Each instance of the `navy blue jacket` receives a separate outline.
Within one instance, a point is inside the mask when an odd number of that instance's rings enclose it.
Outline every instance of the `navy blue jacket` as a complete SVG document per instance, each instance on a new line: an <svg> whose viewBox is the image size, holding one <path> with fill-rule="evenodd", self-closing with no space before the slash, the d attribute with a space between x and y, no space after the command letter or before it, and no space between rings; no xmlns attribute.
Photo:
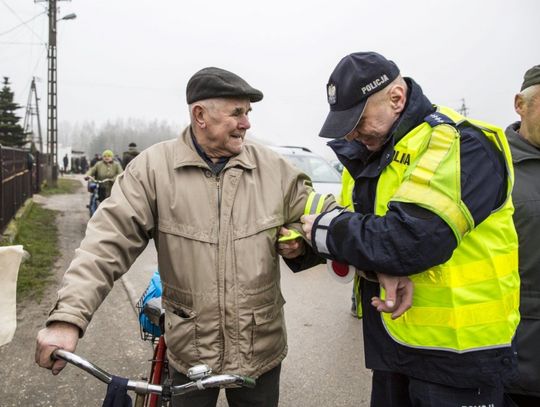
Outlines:
<svg viewBox="0 0 540 407"><path fill-rule="evenodd" d="M354 212L345 212L334 219L329 227L327 243L331 258L353 265L362 270L382 272L392 275L405 276L417 273L447 261L456 247L457 242L451 229L442 219L433 213L414 204L391 203L385 216L374 216L375 191L382 171L394 157L394 144L424 120L435 108L412 79L406 78L409 89L406 107L392 129L386 142L379 152L370 152L360 143L340 139L331 141L329 145L355 180L355 188L353 192ZM379 313L370 305L370 298L379 295L379 284L361 279L361 294L363 311L365 359L367 368L401 373L421 379L457 387L475 387L485 385L499 385L515 377L515 357L511 348L470 352L461 354L445 351L420 350L402 346L393 341L384 328ZM461 178L462 198L478 226L496 208L502 203L506 195L506 172L503 157L478 129L464 125L459 127L461 147Z"/></svg>

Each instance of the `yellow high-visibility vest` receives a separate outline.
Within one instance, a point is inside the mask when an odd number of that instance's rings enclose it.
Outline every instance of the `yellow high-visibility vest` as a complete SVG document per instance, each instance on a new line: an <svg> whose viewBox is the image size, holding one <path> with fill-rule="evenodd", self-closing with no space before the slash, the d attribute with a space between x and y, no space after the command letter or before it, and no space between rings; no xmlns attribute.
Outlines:
<svg viewBox="0 0 540 407"><path fill-rule="evenodd" d="M518 241L512 219L513 207L510 195L513 183L513 170L510 152L505 135L501 129L483 122L465 118L449 108L438 107L437 111L445 115L458 124L466 121L482 131L488 140L492 142L505 158L508 174L507 197L504 203L479 225L475 225L473 218L461 199L460 174L460 135L454 126L442 123L433 127L425 122L413 129L396 144L393 160L381 173L376 192L375 213L381 216L385 214L391 201L413 203L432 211L447 222L459 244L448 261L410 277L415 286L412 308L397 320L392 320L389 314L382 314L383 322L390 336L400 344L411 347L462 352L508 346L512 339L519 321L519 304ZM344 190L352 191L350 184L355 182L350 175L344 174ZM352 192L347 197L352 200Z"/></svg>

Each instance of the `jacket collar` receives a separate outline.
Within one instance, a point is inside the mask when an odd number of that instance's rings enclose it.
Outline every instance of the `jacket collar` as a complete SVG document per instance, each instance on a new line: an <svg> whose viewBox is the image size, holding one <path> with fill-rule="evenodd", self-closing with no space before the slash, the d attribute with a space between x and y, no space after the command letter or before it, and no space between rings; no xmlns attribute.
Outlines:
<svg viewBox="0 0 540 407"><path fill-rule="evenodd" d="M188 125L174 143L174 167L175 169L186 166L194 166L210 169L201 156L197 152L192 140L192 131L190 126ZM237 156L231 157L225 168L236 167L241 167L245 169L252 169L257 168L249 147L250 143L249 142L244 145L241 153Z"/></svg>
<svg viewBox="0 0 540 407"><path fill-rule="evenodd" d="M526 141L518 132L520 128L521 122L518 121L508 126L505 131L512 153L512 158L514 163L518 163L522 161L533 159L540 159L540 150Z"/></svg>

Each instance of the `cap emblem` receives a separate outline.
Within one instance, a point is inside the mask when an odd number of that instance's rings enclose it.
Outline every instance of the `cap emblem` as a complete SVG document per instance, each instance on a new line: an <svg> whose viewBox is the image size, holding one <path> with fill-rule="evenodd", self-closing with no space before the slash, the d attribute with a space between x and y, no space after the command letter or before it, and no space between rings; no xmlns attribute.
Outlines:
<svg viewBox="0 0 540 407"><path fill-rule="evenodd" d="M331 106L332 105L336 104L337 99L336 86L333 84L328 84L327 87L327 92L328 102Z"/></svg>

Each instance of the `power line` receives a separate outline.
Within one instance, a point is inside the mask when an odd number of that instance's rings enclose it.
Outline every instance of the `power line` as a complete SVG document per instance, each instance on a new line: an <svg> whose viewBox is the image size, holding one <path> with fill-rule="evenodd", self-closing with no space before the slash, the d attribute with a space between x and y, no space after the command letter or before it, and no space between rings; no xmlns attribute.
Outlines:
<svg viewBox="0 0 540 407"><path fill-rule="evenodd" d="M11 13L24 25L38 38L41 40L42 39L39 34L38 34L25 22L23 20L6 2L5 0L0 0Z"/></svg>
<svg viewBox="0 0 540 407"><path fill-rule="evenodd" d="M2 32L0 32L0 36L7 34L32 21L38 17L45 14L45 12L42 12L29 19L25 21L23 21L19 24L6 31ZM28 25L27 27L29 28L33 31Z"/></svg>
<svg viewBox="0 0 540 407"><path fill-rule="evenodd" d="M24 42L6 41L0 41L0 45L41 45L45 46L47 45L44 41L43 43L39 42Z"/></svg>

